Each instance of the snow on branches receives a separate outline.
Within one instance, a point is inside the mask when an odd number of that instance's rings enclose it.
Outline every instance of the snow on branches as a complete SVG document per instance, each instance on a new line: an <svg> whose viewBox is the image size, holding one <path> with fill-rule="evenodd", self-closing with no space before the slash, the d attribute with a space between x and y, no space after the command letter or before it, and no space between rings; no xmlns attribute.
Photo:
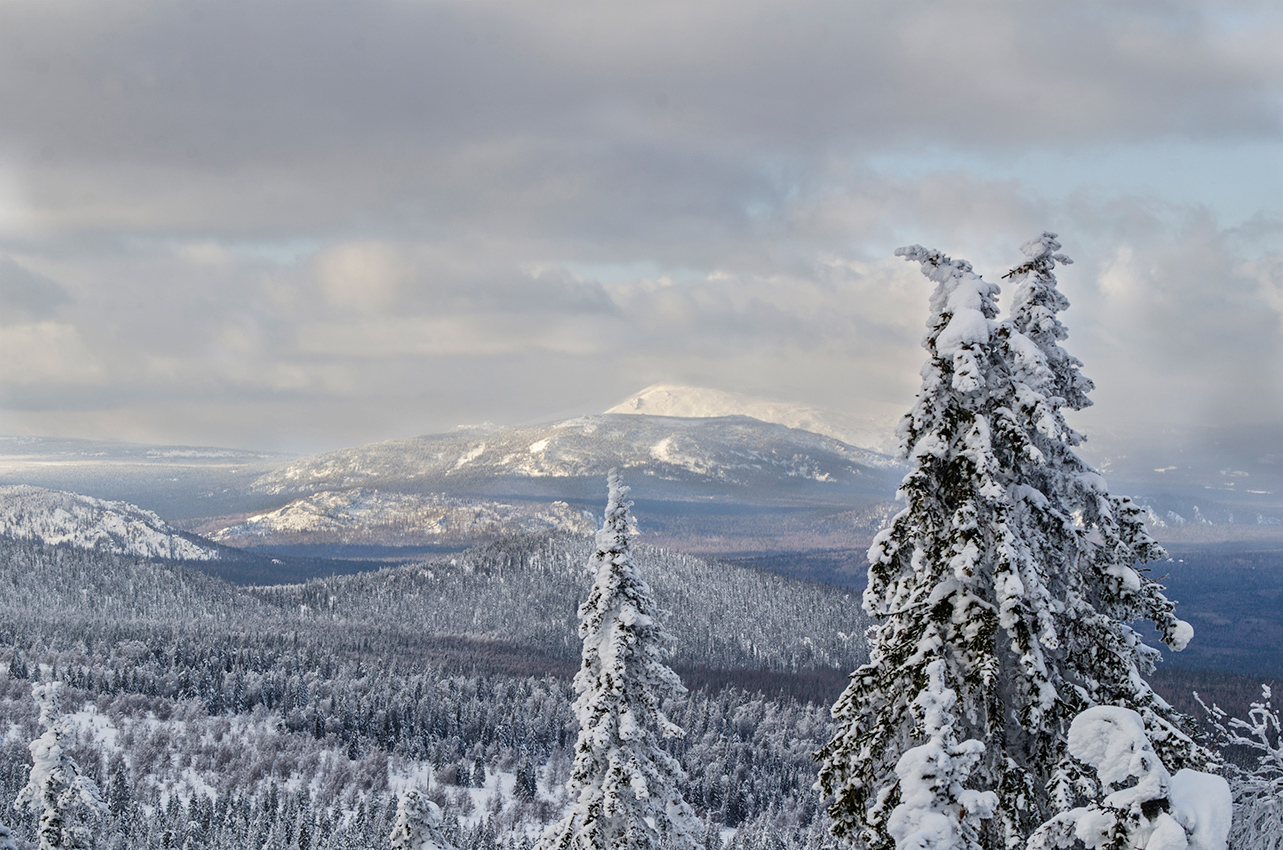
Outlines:
<svg viewBox="0 0 1283 850"><path fill-rule="evenodd" d="M574 680L579 731L568 788L574 800L570 813L547 829L540 840L540 850L648 850L659 847L695 847L701 835L695 816L679 792L680 764L659 745L662 737L680 737L684 733L659 709L663 698L685 692L677 675L663 662L673 640L659 621L661 614L633 561L630 542L632 533L625 488L616 469L610 471L604 524L596 536L596 550L590 562L595 578L590 594L579 610L582 664Z"/></svg>
<svg viewBox="0 0 1283 850"><path fill-rule="evenodd" d="M917 741L934 739L916 708L922 695L947 688L957 696L944 711L957 737L985 743L967 772L971 786L997 793L997 809L978 827L983 845L1016 847L1047 818L1074 805L1077 775L1066 750L1066 733L1075 714L1096 704L1120 705L1138 711L1161 757L1177 767L1203 766L1215 760L1191 739L1189 723L1152 692L1144 679L1157 655L1127 623L1141 618L1156 622L1166 644L1179 651L1192 634L1158 586L1135 565L1162 556L1131 502L1109 494L1102 478L1072 451L1083 438L1066 425L1062 410L1086 407L1091 384L1058 343L1068 336L1057 315L1069 304L1056 287L1055 266L1069 262L1054 234L1046 233L1022 246L1027 260L1013 271L1017 291L1009 318L998 320L997 287L976 275L969 263L917 245L897 250L937 285L930 297L922 381L915 403L900 423L901 453L910 466L897 495L906 504L870 546L865 610L878 621L870 636L870 662L857 670L833 709L839 731L820 753L820 779L837 835L859 838L877 850L900 843L890 824L910 790L896 766Z"/></svg>
<svg viewBox="0 0 1283 850"><path fill-rule="evenodd" d="M1206 712L1222 747L1242 748L1256 756L1256 764L1251 770L1228 762L1226 766L1235 803L1235 815L1230 837L1232 846L1245 850L1283 850L1283 721L1278 710L1272 706L1272 688L1262 684L1260 700L1251 704L1246 719L1231 717L1216 705L1208 707L1195 692L1195 698Z"/></svg>
<svg viewBox="0 0 1283 850"><path fill-rule="evenodd" d="M441 833L442 815L439 807L416 789L409 789L399 797L394 826L389 839L392 850L454 850Z"/></svg>
<svg viewBox="0 0 1283 850"><path fill-rule="evenodd" d="M928 742L905 751L894 769L900 782L901 800L888 818L887 829L896 842L897 850L979 850L976 822L992 816L997 804L995 792L970 790L963 787L984 751L983 743L974 739L959 742L954 732L955 692L944 686L943 665L937 660L928 666L928 687L914 700L913 709L921 723Z"/></svg>

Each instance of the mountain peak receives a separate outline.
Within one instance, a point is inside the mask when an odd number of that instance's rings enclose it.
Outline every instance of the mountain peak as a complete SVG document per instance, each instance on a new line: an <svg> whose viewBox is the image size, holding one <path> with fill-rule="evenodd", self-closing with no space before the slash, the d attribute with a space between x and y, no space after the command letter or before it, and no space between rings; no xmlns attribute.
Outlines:
<svg viewBox="0 0 1283 850"><path fill-rule="evenodd" d="M713 418L739 415L803 430L840 440L848 444L893 455L897 447L893 429L899 413L884 405L868 405L869 412L862 415L847 415L810 405L793 403L708 388L659 383L646 388L607 410L606 414L624 414L698 418Z"/></svg>

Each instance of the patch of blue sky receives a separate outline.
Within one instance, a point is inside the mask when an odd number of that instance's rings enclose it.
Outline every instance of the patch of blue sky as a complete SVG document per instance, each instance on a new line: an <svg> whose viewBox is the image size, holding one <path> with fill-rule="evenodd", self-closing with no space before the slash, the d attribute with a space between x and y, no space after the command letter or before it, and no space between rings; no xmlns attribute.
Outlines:
<svg viewBox="0 0 1283 850"><path fill-rule="evenodd" d="M918 178L938 173L963 173L980 180L1014 180L1035 196L1061 201L1081 191L1105 198L1132 195L1178 206L1204 206L1212 212L1223 227L1239 226L1255 218L1283 219L1283 139L1272 138L1249 140L1201 140L1172 137L1145 144L1098 146L1072 152L1034 151L1018 154L984 154L942 149L931 149L870 156L865 162L872 170L889 177Z"/></svg>
<svg viewBox="0 0 1283 850"><path fill-rule="evenodd" d="M696 281L705 278L705 273L686 268L669 268L650 260L627 262L562 262L562 267L569 273L585 280L592 280L602 284L613 285L627 284L643 280L656 280L666 278L678 284Z"/></svg>

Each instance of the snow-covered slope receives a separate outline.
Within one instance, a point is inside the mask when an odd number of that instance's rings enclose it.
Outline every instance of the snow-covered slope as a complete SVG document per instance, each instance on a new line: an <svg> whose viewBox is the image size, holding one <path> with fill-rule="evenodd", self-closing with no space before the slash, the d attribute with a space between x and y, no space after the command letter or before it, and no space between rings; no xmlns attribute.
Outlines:
<svg viewBox="0 0 1283 850"><path fill-rule="evenodd" d="M474 542L507 534L559 531L586 534L596 529L595 519L561 501L534 505L454 498L439 494L424 495L382 492L357 488L344 491L324 491L291 502L278 509L251 516L242 522L213 533L212 538L230 546L333 543L350 544L412 545Z"/></svg>
<svg viewBox="0 0 1283 850"><path fill-rule="evenodd" d="M379 443L326 453L287 464L257 479L251 489L264 494L299 495L361 487L417 492L494 493L517 482L554 483L568 479L602 479L611 467L622 468L631 484L668 483L673 491L686 484L714 485L726 491L764 495L779 488L880 493L887 490L893 462L887 457L825 436L741 416L704 419L606 414L531 426L462 428L449 433Z"/></svg>
<svg viewBox="0 0 1283 850"><path fill-rule="evenodd" d="M872 411L864 416L845 415L808 405L796 404L707 388L665 384L654 384L608 410L607 414L634 414L675 417L702 418L745 416L834 438L851 445L867 448L883 454L894 454L896 447L894 429L902 410L889 405L867 405Z"/></svg>
<svg viewBox="0 0 1283 850"><path fill-rule="evenodd" d="M68 492L23 485L0 486L0 534L19 539L40 541L52 545L65 543L81 548L139 557L179 560L208 560L220 557L217 548L177 531L169 526L154 513L125 502L103 500Z"/></svg>

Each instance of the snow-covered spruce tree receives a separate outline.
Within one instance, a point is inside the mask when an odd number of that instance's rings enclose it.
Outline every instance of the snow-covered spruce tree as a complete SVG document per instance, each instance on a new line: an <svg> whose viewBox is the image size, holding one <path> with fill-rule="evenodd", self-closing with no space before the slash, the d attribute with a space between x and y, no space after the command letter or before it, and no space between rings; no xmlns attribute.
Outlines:
<svg viewBox="0 0 1283 850"><path fill-rule="evenodd" d="M454 850L441 832L442 818L440 808L416 789L409 789L400 796L396 812L394 825L389 839L392 850Z"/></svg>
<svg viewBox="0 0 1283 850"><path fill-rule="evenodd" d="M1045 322L1064 306L1041 250L1027 263L1015 319L997 322L996 287L975 275L969 264L914 245L896 253L916 262L937 285L931 297L923 381L915 405L899 426L903 455L911 465L898 494L907 503L872 545L865 609L880 621L871 634L869 663L859 669L833 709L839 731L821 753L820 785L829 798L835 833L884 849L898 843L889 823L906 790L894 767L913 742L932 737L913 705L930 687L930 669L958 696L947 715L958 740L973 739L984 745L968 781L972 789L997 793L998 809L974 836L980 846L1015 848L1048 817L1073 805L1075 771L1064 744L1069 724L1081 708L1106 701L1148 711L1177 753L1193 759L1197 749L1140 678L1150 654L1123 619L1154 615L1170 643L1182 646L1188 632L1158 588L1130 566L1159 552L1125 502L1109 497L1099 479L1068 448L1079 439L1063 425L1064 392L1084 407L1089 383L1076 372L1077 362L1054 346L1064 330Z"/></svg>
<svg viewBox="0 0 1283 850"><path fill-rule="evenodd" d="M83 850L93 847L93 834L88 824L105 813L106 809L92 780L82 774L79 766L63 746L69 733L65 719L60 715L59 694L61 682L32 685L32 694L39 708L39 722L45 731L29 745L33 761L27 785L20 791L14 804L16 810L29 809L39 813L38 836L40 850Z"/></svg>
<svg viewBox="0 0 1283 850"><path fill-rule="evenodd" d="M569 814L546 830L539 843L540 850L644 850L661 847L694 848L700 843L701 827L676 787L682 772L679 764L659 746L662 737L679 737L684 733L660 711L661 699L685 692L676 674L663 662L673 640L658 620L660 613L632 558L628 493L615 469L608 475L608 498L603 527L596 535L596 550L590 561L595 577L591 592L579 610L582 664L573 682L577 693L575 709L580 726L568 788L574 801Z"/></svg>
<svg viewBox="0 0 1283 850"><path fill-rule="evenodd" d="M1000 597L1005 632L1024 658L1029 692L1020 719L1025 735L1013 741L1023 753L1034 801L1043 799L1038 788L1049 787L1051 808L1062 812L1073 805L1081 774L1066 751L1067 730L1078 714L1091 706L1121 706L1141 715L1147 737L1164 763L1176 770L1205 768L1215 762L1214 755L1191 739L1193 725L1154 693L1145 680L1159 655L1127 624L1141 620L1153 622L1166 645L1179 652L1192 637L1192 628L1177 617L1161 586L1136 566L1166 555L1144 527L1142 510L1126 498L1109 494L1103 479L1073 449L1085 439L1066 424L1063 411L1087 408L1092 384L1080 371L1082 364L1058 345L1068 334L1057 315L1069 306L1053 275L1056 264L1069 264L1054 233L1045 233L1021 246L1026 261L1006 275L1016 284L1010 317L998 331L1010 373L1010 392L995 417L996 444L1011 505L1009 520L1017 541L1016 572Z"/></svg>
<svg viewBox="0 0 1283 850"><path fill-rule="evenodd" d="M895 768L900 790L900 801L888 818L887 829L898 847L927 848L978 848L979 821L992 816L997 804L995 792L970 790L963 787L984 752L984 744L977 740L958 741L954 729L956 722L956 693L943 684L943 664L938 658L927 667L928 685L912 705L927 741L923 744L909 749L900 758Z"/></svg>
<svg viewBox="0 0 1283 850"><path fill-rule="evenodd" d="M18 850L18 846L14 838L10 829L2 823L0 823L0 850Z"/></svg>

